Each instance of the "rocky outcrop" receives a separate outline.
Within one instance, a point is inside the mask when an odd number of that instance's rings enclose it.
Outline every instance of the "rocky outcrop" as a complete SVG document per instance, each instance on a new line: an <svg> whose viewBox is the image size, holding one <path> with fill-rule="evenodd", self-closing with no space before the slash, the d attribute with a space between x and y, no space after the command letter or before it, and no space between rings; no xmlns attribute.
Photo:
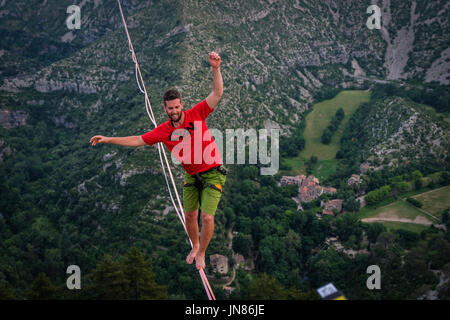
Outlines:
<svg viewBox="0 0 450 320"><path fill-rule="evenodd" d="M6 143L3 139L0 139L0 163L3 162L4 158L12 154L13 152L12 148L8 145Z"/></svg>
<svg viewBox="0 0 450 320"><path fill-rule="evenodd" d="M188 24L188 25L185 26L185 25L178 26L173 29L163 37L161 39L157 39L155 42L155 47L160 47L162 46L169 41L170 41L170 38L179 34L185 33L189 33L190 29L192 26L192 24Z"/></svg>
<svg viewBox="0 0 450 320"><path fill-rule="evenodd" d="M75 128L77 126L75 122L66 120L69 118L63 115L61 116L52 115L54 116L51 116L52 121L58 126L62 126L69 129Z"/></svg>
<svg viewBox="0 0 450 320"><path fill-rule="evenodd" d="M433 158L436 162L440 161L445 162L447 157L450 144L450 137L444 123L435 120L433 115L423 111L421 107L414 103L402 98L389 98L373 106L372 106L368 114L365 114L364 127L366 131L363 140L367 147L366 158L369 165L374 167L374 171L378 170L382 166L392 167L411 161L420 161L427 158Z"/></svg>
<svg viewBox="0 0 450 320"><path fill-rule="evenodd" d="M24 111L18 110L13 111L5 109L2 110L0 110L0 126L7 129L15 128L21 126L25 125L29 114Z"/></svg>

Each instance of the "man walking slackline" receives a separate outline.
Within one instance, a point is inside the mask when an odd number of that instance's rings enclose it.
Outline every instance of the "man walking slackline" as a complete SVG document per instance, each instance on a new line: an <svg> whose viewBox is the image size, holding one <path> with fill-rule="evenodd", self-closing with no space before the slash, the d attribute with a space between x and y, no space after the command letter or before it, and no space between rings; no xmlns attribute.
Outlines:
<svg viewBox="0 0 450 320"><path fill-rule="evenodd" d="M99 135L93 136L89 142L94 146L98 143L110 143L125 146L135 146L152 145L159 142L163 142L175 158L179 160L185 170L183 193L183 205L185 213L186 228L193 247L186 259L187 264L192 264L195 259L197 270L205 269L205 253L214 231L214 217L226 179L226 173L221 161L220 152L210 133L205 121L208 116L219 102L223 93L223 82L220 70L221 58L216 52L210 52L209 57L209 62L212 68L213 76L213 89L206 99L198 103L191 109L184 111L180 93L176 90L172 89L165 92L163 98L163 107L170 119L151 131L139 136L117 137L107 137ZM199 240L198 212L200 208L201 213L202 227Z"/></svg>

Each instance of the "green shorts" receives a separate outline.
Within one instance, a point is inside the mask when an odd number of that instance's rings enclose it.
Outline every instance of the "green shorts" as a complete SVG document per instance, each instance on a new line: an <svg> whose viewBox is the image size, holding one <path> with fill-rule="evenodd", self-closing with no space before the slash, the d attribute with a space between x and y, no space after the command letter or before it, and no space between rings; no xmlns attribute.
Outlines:
<svg viewBox="0 0 450 320"><path fill-rule="evenodd" d="M206 185L201 192L201 200L199 203L199 192L195 185L183 187L183 205L185 212L192 212L200 208L201 211L215 216L215 213L221 198L222 192L213 188L208 186L208 185L212 184L222 190L226 180L226 176L216 170L213 170L202 175L205 180ZM195 184L195 178L186 172L184 173L184 184ZM201 201L201 207L199 206Z"/></svg>

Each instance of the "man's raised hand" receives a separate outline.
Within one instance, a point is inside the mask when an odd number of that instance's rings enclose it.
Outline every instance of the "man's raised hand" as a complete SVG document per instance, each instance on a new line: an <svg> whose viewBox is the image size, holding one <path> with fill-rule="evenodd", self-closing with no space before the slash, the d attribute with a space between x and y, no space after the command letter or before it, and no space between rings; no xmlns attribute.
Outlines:
<svg viewBox="0 0 450 320"><path fill-rule="evenodd" d="M110 139L106 137L101 135L95 135L97 136L93 136L90 140L91 145L94 146L98 143L108 143L108 139Z"/></svg>
<svg viewBox="0 0 450 320"><path fill-rule="evenodd" d="M211 66L211 67L215 68L219 68L220 67L221 59L218 53L217 53L213 51L209 53L209 62Z"/></svg>

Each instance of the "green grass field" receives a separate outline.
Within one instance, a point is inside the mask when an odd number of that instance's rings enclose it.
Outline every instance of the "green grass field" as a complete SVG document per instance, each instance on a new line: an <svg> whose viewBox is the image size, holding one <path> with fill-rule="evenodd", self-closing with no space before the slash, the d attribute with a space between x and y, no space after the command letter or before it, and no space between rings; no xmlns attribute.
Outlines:
<svg viewBox="0 0 450 320"><path fill-rule="evenodd" d="M355 112L359 105L370 100L370 92L361 90L344 90L332 99L320 102L313 105L313 110L306 116L306 127L304 132L305 144L305 148L301 151L297 157L284 159L285 163L293 169L290 174L306 174L305 163L313 155L318 156L318 162L313 172L314 175L321 180L332 174L336 170L337 162L335 156L340 147L340 140L351 115ZM326 145L322 144L321 139L323 132L328 125L338 109L342 107L345 115L338 129L333 136L330 144Z"/></svg>
<svg viewBox="0 0 450 320"><path fill-rule="evenodd" d="M370 100L370 92L359 90L346 90L340 92L337 96L332 99L323 101L315 104L312 111L307 115L304 136L306 141L305 148L300 153L300 157L304 159L309 159L313 155L317 156L319 160L325 160L334 159L337 151L339 150L340 144L339 142L342 136L343 131L351 116L356 110L359 105ZM334 134L330 144L326 145L321 143L321 137L325 129L329 124L336 111L342 106L345 116L338 129Z"/></svg>
<svg viewBox="0 0 450 320"><path fill-rule="evenodd" d="M362 220L365 223L377 222L385 225L388 230L399 229L408 230L414 232L420 232L425 229L428 228L431 223L437 223L437 221L408 202L402 200L398 200L388 204L377 208L365 207L360 210L357 214L358 218Z"/></svg>
<svg viewBox="0 0 450 320"><path fill-rule="evenodd" d="M450 208L450 186L446 186L441 188L436 189L420 194L414 196L412 197L421 201L422 201L423 205L422 209L423 209L438 218L442 220L442 214L445 209Z"/></svg>
<svg viewBox="0 0 450 320"><path fill-rule="evenodd" d="M367 206L361 209L358 213L358 218L362 219L369 218L377 218L381 219L386 218L394 218L414 220L419 216L423 217L431 222L431 218L417 208L405 201L401 200L397 200L387 205L376 208L372 208Z"/></svg>

